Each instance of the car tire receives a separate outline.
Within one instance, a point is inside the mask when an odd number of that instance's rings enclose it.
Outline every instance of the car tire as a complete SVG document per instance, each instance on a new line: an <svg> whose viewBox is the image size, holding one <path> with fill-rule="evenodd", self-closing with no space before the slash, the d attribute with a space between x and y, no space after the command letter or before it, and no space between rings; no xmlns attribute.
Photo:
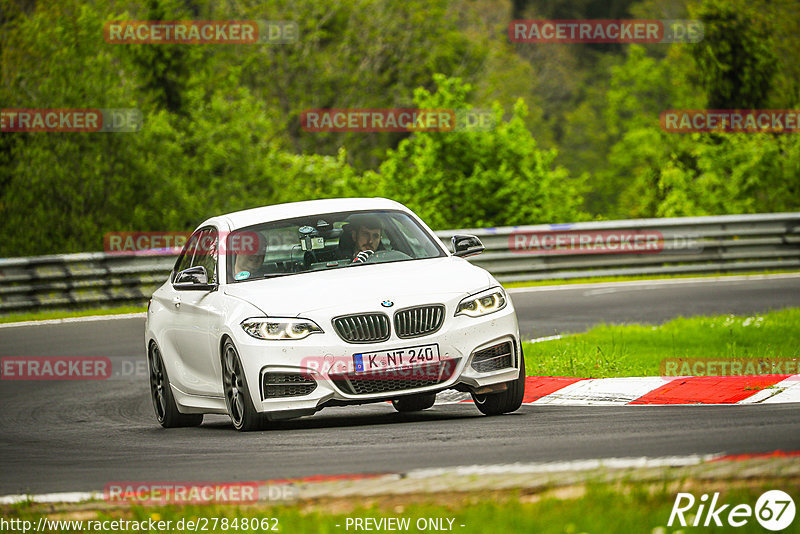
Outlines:
<svg viewBox="0 0 800 534"><path fill-rule="evenodd" d="M152 343L148 352L148 365L150 380L151 397L156 417L160 425L165 428L186 427L199 426L203 420L203 414L184 414L179 411L173 395L171 389L168 377L159 348L156 344Z"/></svg>
<svg viewBox="0 0 800 534"><path fill-rule="evenodd" d="M520 408L524 396L525 380L525 370L524 355L521 351L520 356L520 371L517 379L507 383L507 389L500 393L486 394L480 395L473 393L471 395L476 406L484 415L498 415L515 411Z"/></svg>
<svg viewBox="0 0 800 534"><path fill-rule="evenodd" d="M265 415L256 411L251 399L249 387L248 387L239 355L232 341L228 338L223 346L222 355L222 366L223 388L228 413L235 429L241 431L261 430L267 426L267 419Z"/></svg>
<svg viewBox="0 0 800 534"><path fill-rule="evenodd" d="M395 409L399 412L404 413L421 411L431 407L434 405L436 397L436 393L424 393L426 394L421 394L403 397L393 400L392 403Z"/></svg>

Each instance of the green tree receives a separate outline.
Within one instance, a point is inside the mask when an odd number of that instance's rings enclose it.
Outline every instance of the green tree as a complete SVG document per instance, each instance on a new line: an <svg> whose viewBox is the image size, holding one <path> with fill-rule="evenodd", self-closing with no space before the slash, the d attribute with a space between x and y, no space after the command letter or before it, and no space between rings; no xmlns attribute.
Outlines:
<svg viewBox="0 0 800 534"><path fill-rule="evenodd" d="M701 81L707 95L707 106L712 109L743 109L760 108L767 102L778 63L775 55L771 24L757 7L748 2L724 0L704 0L694 14L704 25L704 40L692 46Z"/></svg>
<svg viewBox="0 0 800 534"><path fill-rule="evenodd" d="M174 113L186 113L185 93L190 79L189 73L201 64L198 47L190 47L180 44L125 44L125 48L136 68L136 75L141 93L147 96L147 103L154 108L167 110ZM191 19L193 15L186 7L186 3L175 0L147 0L147 9L144 20L184 20Z"/></svg>
<svg viewBox="0 0 800 534"><path fill-rule="evenodd" d="M596 194L606 187L606 199L617 197L609 211L610 217L666 217L796 210L800 204L800 178L797 139L791 134L767 134L667 133L660 128L659 113L667 109L698 109L708 107L708 97L702 92L692 91L698 66L689 61L687 48L674 48L662 60L649 56L643 47L631 47L625 64L612 70L612 78L605 104L606 132L616 140L608 154L609 167L597 173L592 193Z"/></svg>
<svg viewBox="0 0 800 534"><path fill-rule="evenodd" d="M101 39L105 16L92 7L68 0L60 4L42 5L30 15L19 19L7 36L10 43L3 56L4 85L0 86L0 99L9 107L44 108L141 108L144 112L144 125L138 133L55 133L3 134L3 177L6 182L0 195L0 217L3 221L0 255L12 256L100 249L105 232L133 230L187 231L211 215L278 202L318 196L335 196L358 190L358 178L341 157L305 156L288 153L276 133L274 114L241 83L236 69L210 84L213 70L192 69L180 92L181 112L168 105L155 105L147 84L139 84L141 73L136 64L136 51L121 45L109 45Z"/></svg>

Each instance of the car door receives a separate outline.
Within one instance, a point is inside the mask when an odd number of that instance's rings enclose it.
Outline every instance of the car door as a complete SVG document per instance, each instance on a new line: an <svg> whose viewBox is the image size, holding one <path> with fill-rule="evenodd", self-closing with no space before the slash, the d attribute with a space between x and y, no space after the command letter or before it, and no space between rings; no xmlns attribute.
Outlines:
<svg viewBox="0 0 800 534"><path fill-rule="evenodd" d="M222 396L219 356L216 344L219 330L218 326L221 316L223 292L213 289L178 288L173 278L173 299L171 308L174 342L179 355L181 381L186 393L200 395ZM191 252L191 261L182 261L176 273L191 267L203 266L208 274L208 282L216 284L218 279L219 247L219 231L213 227L201 228L193 237L196 242Z"/></svg>

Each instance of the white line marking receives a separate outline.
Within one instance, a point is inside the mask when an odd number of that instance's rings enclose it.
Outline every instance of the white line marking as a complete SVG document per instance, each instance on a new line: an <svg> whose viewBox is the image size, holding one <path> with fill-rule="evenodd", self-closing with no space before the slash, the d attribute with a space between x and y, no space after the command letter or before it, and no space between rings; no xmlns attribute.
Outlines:
<svg viewBox="0 0 800 534"><path fill-rule="evenodd" d="M591 289L584 292L584 296L593 296L598 295L615 293L624 288L620 288L614 287L616 288L605 288Z"/></svg>
<svg viewBox="0 0 800 534"><path fill-rule="evenodd" d="M32 495L8 495L0 497L0 504L6 505L9 504L15 504L23 502L50 503L75 503L98 499L102 499L102 493L98 492L66 492L62 493L56 493Z"/></svg>
<svg viewBox="0 0 800 534"><path fill-rule="evenodd" d="M76 323L97 321L116 320L138 318L146 318L146 312L140 312L138 313L133 313L113 315L104 315L81 317L66 318L8 323L1 323L0 328L4 328L28 326L48 325L68 323Z"/></svg>
<svg viewBox="0 0 800 534"><path fill-rule="evenodd" d="M558 335L549 336L531 339L526 342L530 343L535 343L548 341L562 339L562 335L558 334Z"/></svg>
<svg viewBox="0 0 800 534"><path fill-rule="evenodd" d="M560 462L526 463L501 464L493 465L476 465L438 468L418 469L412 470L407 473L407 478L427 478L445 475L467 476L474 475L490 475L544 473L590 470L600 468L642 468L672 466L676 467L696 465L721 457L723 453L718 454L678 456L655 458L642 457L636 458L616 458L580 460Z"/></svg>
<svg viewBox="0 0 800 534"><path fill-rule="evenodd" d="M706 283L779 279L787 279L800 278L800 273L782 273L780 274L758 275L739 275L712 277L638 280L614 282L601 282L574 284L566 284L547 286L540 286L520 287L505 289L509 293L525 293L545 291L579 290L609 288L610 289L641 286L660 286L699 283Z"/></svg>

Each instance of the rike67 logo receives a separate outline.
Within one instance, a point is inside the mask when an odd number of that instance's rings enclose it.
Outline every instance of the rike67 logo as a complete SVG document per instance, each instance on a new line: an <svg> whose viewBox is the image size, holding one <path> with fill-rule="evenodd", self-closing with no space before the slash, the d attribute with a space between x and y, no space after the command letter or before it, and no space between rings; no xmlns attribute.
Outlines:
<svg viewBox="0 0 800 534"><path fill-rule="evenodd" d="M723 526L740 527L746 525L754 518L764 528L771 531L780 531L786 529L793 522L796 512L795 504L791 496L780 490L770 490L762 494L758 499L754 508L747 504L721 504L719 492L715 492L710 498L708 494L703 494L698 501L691 493L678 493L670 514L667 526L679 525L683 527L691 526L696 527Z"/></svg>

